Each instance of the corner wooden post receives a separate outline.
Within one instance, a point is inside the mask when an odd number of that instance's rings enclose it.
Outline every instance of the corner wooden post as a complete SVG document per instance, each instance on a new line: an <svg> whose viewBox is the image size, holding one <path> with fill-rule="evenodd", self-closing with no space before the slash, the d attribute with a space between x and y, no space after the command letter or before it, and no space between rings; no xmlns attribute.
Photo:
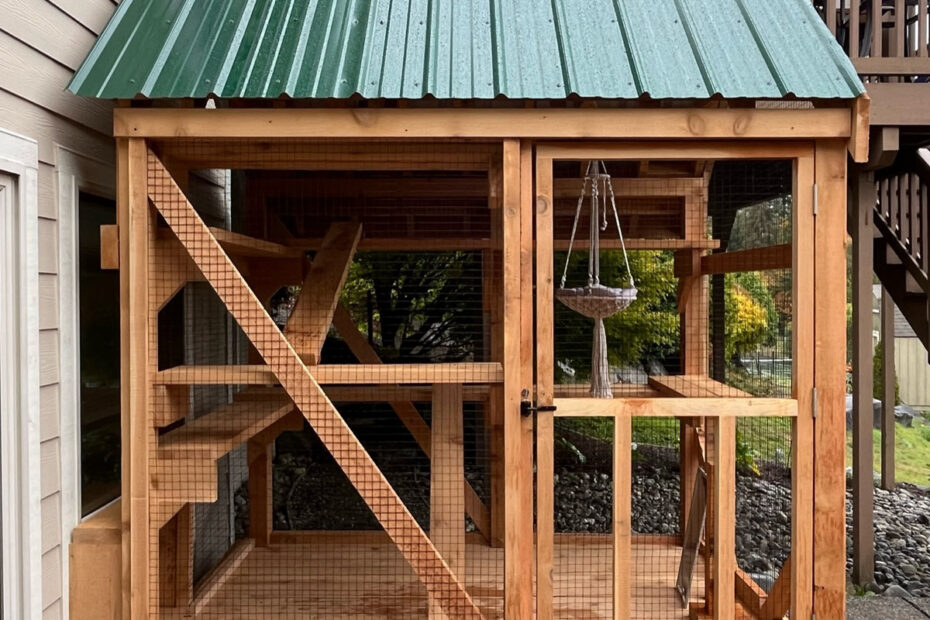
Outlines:
<svg viewBox="0 0 930 620"><path fill-rule="evenodd" d="M894 303L889 293L883 287L882 292L881 321L881 342L883 358L882 373L883 390L881 436L881 487L885 490L893 490L895 486L895 419L894 415L896 378L895 361Z"/></svg>
<svg viewBox="0 0 930 620"><path fill-rule="evenodd" d="M792 396L798 400L798 415L792 423L792 497L791 520L792 536L791 555L781 569L782 573L788 571L790 582L790 601L772 601L779 608L789 608L793 618L810 618L813 600L813 557L814 427L813 391L814 381L814 287L815 283L814 252L814 156L812 148L809 153L796 159L793 177L793 196L795 201L793 215L792 269L793 273L792 304L793 327L792 332ZM776 598L776 590L772 589L770 598Z"/></svg>
<svg viewBox="0 0 930 620"><path fill-rule="evenodd" d="M504 535L505 575L505 618L531 618L533 608L532 567L533 539L528 534L533 529L533 510L532 462L527 456L532 444L526 445L531 437L532 421L523 418L520 409L523 373L520 367L522 334L521 323L522 296L524 284L521 280L521 231L528 218L530 198L523 195L523 186L521 144L519 140L503 140L502 206L501 215L502 237L503 309L503 386L505 525Z"/></svg>
<svg viewBox="0 0 930 620"><path fill-rule="evenodd" d="M145 618L150 614L150 590L158 574L150 575L151 533L149 502L149 449L154 440L154 431L148 419L149 371L149 343L148 256L151 216L148 201L147 170L147 147L144 139L128 139L126 159L126 203L120 207L121 218L127 225L120 237L122 297L124 311L121 317L125 373L122 380L125 394L123 415L124 434L128 423L128 442L123 451L130 463L130 471L123 473L124 484L128 478L128 501L123 501L124 510L128 510L128 523L124 512L124 540L129 540L129 562L124 564L124 583L129 585L130 617Z"/></svg>
<svg viewBox="0 0 930 620"><path fill-rule="evenodd" d="M876 198L873 174L854 170L850 182L850 218L853 249L852 266L853 322L853 434L853 580L857 585L867 586L874 578L873 489L873 351L872 342L873 322L872 303L873 261L873 235L872 214Z"/></svg>
<svg viewBox="0 0 930 620"><path fill-rule="evenodd" d="M713 619L718 620L733 620L735 616L735 574L736 568L735 545L735 530L736 446L736 418L732 416L721 416L715 421L714 466L714 499L713 578Z"/></svg>
<svg viewBox="0 0 930 620"><path fill-rule="evenodd" d="M844 142L831 140L817 142L815 156L815 179L818 189L818 213L815 219L815 281L817 293L814 299L815 323L815 376L817 417L815 421L814 518L814 612L818 618L845 618L846 575L845 570L845 370L846 255L845 251L846 215L846 150Z"/></svg>

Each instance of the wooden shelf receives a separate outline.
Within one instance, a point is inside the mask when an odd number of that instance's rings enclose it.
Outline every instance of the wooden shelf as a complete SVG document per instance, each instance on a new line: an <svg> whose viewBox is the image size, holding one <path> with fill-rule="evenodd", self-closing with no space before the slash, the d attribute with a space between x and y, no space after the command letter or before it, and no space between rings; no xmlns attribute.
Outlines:
<svg viewBox="0 0 930 620"><path fill-rule="evenodd" d="M247 390L230 404L224 405L160 437L158 443L158 456L163 459L203 459L216 460L295 410L293 403L282 389L272 390L262 390L261 394L250 395Z"/></svg>
<svg viewBox="0 0 930 620"><path fill-rule="evenodd" d="M673 397L694 398L753 398L750 394L702 375L675 375L673 376L650 376L648 380L649 386L655 389L662 395Z"/></svg>
<svg viewBox="0 0 930 620"><path fill-rule="evenodd" d="M503 369L500 363L447 363L443 364L327 364L308 367L315 380L322 385L430 385L440 383L473 384L499 383L503 381ZM153 381L156 385L274 385L278 383L277 378L266 365L233 365L221 366L199 365L182 365L155 373Z"/></svg>
<svg viewBox="0 0 930 620"><path fill-rule="evenodd" d="M265 258L303 258L304 254L303 249L288 246L229 231L212 226L209 231L230 255Z"/></svg>

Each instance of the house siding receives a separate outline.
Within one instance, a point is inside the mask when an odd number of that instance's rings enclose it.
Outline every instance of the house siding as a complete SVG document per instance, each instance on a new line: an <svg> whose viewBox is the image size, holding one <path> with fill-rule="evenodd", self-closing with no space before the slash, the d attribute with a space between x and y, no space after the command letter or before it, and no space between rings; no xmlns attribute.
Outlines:
<svg viewBox="0 0 930 620"><path fill-rule="evenodd" d="M0 127L38 141L39 163L38 181L40 397L39 412L41 515L37 515L41 532L42 618L52 620L67 617L67 601L63 599L67 541L62 537L74 524L62 523L63 515L76 513L63 507L63 497L78 498L77 489L62 488L78 478L69 474L74 464L62 463L63 419L75 425L79 412L62 410L61 378L63 374L59 327L61 313L59 237L59 211L56 155L60 146L82 156L113 165L115 157L111 132L112 104L72 96L64 88L118 4L115 0L0 0Z"/></svg>

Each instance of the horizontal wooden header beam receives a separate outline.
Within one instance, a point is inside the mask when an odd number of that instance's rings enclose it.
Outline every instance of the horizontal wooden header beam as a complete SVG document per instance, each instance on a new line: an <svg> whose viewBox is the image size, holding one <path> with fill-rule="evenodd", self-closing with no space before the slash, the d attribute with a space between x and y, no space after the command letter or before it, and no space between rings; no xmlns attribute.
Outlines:
<svg viewBox="0 0 930 620"><path fill-rule="evenodd" d="M585 398L555 398L552 403L556 406L555 417L719 417L724 416L747 417L797 417L797 401L793 399L763 398L693 398L659 397L657 398L621 398L607 399Z"/></svg>
<svg viewBox="0 0 930 620"><path fill-rule="evenodd" d="M114 110L114 136L119 137L173 138L323 139L328 138L399 139L432 139L441 138L486 139L522 138L545 139L577 138L634 139L770 139L849 138L851 131L850 108L792 110L770 109L623 108L609 109L272 109L155 109L119 108Z"/></svg>
<svg viewBox="0 0 930 620"><path fill-rule="evenodd" d="M771 269L790 269L792 265L792 244L781 244L783 245L770 246L702 256L701 263L702 274L719 274L737 272L770 270Z"/></svg>
<svg viewBox="0 0 930 620"><path fill-rule="evenodd" d="M498 363L438 363L434 364L326 364L307 367L315 380L322 385L382 385L386 384L407 385L429 385L441 383L469 384L498 383L503 380L502 366ZM266 365L182 365L155 373L153 383L160 385L272 385L277 383L277 378Z"/></svg>

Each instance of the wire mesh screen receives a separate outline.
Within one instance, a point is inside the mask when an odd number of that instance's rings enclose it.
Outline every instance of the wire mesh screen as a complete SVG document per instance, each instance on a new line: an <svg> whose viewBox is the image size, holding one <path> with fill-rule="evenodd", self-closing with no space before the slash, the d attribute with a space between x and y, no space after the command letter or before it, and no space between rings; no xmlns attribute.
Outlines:
<svg viewBox="0 0 930 620"><path fill-rule="evenodd" d="M502 291L500 151L486 145L208 142L179 140L158 144L146 163L152 214L148 244L152 374L150 458L151 484L150 607L153 616L240 617L501 617L503 613Z"/></svg>

